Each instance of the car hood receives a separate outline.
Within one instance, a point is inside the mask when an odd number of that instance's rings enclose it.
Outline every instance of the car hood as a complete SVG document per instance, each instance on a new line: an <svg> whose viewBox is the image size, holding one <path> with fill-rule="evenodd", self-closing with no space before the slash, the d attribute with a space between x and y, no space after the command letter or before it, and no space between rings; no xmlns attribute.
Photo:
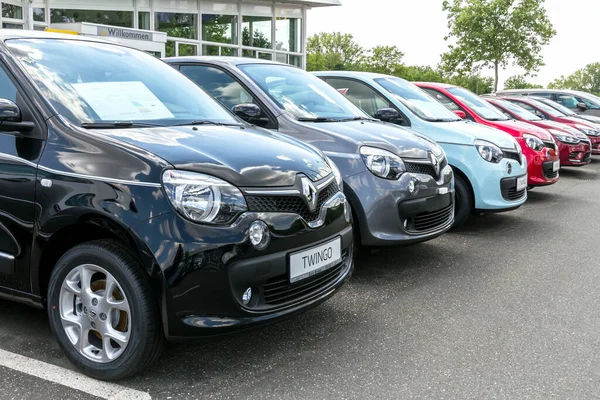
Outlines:
<svg viewBox="0 0 600 400"><path fill-rule="evenodd" d="M466 121L455 121L451 122L435 123L434 127L438 132L443 133L447 132L447 135L441 135L439 141L458 144L472 145L476 139L488 141L502 148L508 148L513 149L516 143L513 137L504 131L484 125ZM447 140L441 140L442 137L447 138Z"/></svg>
<svg viewBox="0 0 600 400"><path fill-rule="evenodd" d="M193 127L189 126L104 130L102 134L143 149L165 160L178 169L203 173L219 177L237 186L247 187L288 186L294 185L297 173L303 173L314 181L321 179L330 174L331 170L322 155L308 145L280 134L260 129L234 126L216 126L208 125Z"/></svg>
<svg viewBox="0 0 600 400"><path fill-rule="evenodd" d="M600 124L600 117L584 114L577 114L576 116L574 115L569 117L575 118L579 120L583 120L596 124Z"/></svg>
<svg viewBox="0 0 600 400"><path fill-rule="evenodd" d="M550 134L547 130L525 122L513 120L507 121L493 121L494 125L502 126L506 128L515 131L521 138L523 133L531 134L537 137L542 140L552 140L552 136Z"/></svg>
<svg viewBox="0 0 600 400"><path fill-rule="evenodd" d="M538 121L540 125L541 126L548 129L557 129L570 134L575 134L576 136L579 131L575 128L572 127L566 123L559 122L550 120L541 120L543 121Z"/></svg>
<svg viewBox="0 0 600 400"><path fill-rule="evenodd" d="M386 149L403 158L428 159L429 155L437 145L434 141L414 131L396 125L372 121L347 121L343 122L302 123L303 127L320 134L312 137L316 139L313 143L323 151L340 152L357 152L357 147L367 145Z"/></svg>

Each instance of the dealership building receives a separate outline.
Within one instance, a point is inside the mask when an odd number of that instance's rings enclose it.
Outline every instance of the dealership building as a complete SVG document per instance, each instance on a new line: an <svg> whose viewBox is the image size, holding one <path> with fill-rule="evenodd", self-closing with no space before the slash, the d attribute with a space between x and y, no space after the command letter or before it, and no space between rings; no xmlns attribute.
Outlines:
<svg viewBox="0 0 600 400"><path fill-rule="evenodd" d="M62 31L68 33L103 37L142 49L158 56L208 55L239 56L279 61L302 67L306 65L306 26L307 10L311 8L340 5L340 0L302 0L254 1L157 0L0 0L2 7L0 21L2 28Z"/></svg>

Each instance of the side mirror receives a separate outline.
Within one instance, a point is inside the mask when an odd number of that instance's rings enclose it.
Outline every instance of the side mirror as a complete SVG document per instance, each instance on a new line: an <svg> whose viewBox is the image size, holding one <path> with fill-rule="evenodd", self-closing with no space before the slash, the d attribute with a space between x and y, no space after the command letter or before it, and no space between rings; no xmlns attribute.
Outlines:
<svg viewBox="0 0 600 400"><path fill-rule="evenodd" d="M260 107L255 104L249 103L240 104L233 106L232 111L239 117L246 121L260 117L262 113Z"/></svg>
<svg viewBox="0 0 600 400"><path fill-rule="evenodd" d="M0 132L17 132L26 133L31 132L34 128L33 122L21 122L21 112L18 106L11 100L0 98Z"/></svg>
<svg viewBox="0 0 600 400"><path fill-rule="evenodd" d="M7 99L0 99L0 123L6 121L17 122L21 120L21 115L19 107L12 101Z"/></svg>
<svg viewBox="0 0 600 400"><path fill-rule="evenodd" d="M389 121L396 120L400 118L400 114L399 113L396 109L387 107L389 108L382 108L376 111L374 117L382 121L389 122Z"/></svg>
<svg viewBox="0 0 600 400"><path fill-rule="evenodd" d="M462 119L466 119L467 117L466 113L464 111L460 110L455 110L454 112L458 117Z"/></svg>
<svg viewBox="0 0 600 400"><path fill-rule="evenodd" d="M577 108L582 111L586 111L588 109L587 105L583 102L579 102L577 105Z"/></svg>

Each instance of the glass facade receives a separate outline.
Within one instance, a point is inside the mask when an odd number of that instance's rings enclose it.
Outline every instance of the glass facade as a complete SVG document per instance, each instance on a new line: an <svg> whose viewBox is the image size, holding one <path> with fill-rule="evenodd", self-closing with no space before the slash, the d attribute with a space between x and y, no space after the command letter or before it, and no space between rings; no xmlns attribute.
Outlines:
<svg viewBox="0 0 600 400"><path fill-rule="evenodd" d="M226 0L0 0L2 7L0 21L2 28L30 29L41 30L56 23L86 22L137 29L161 31L167 34L165 56L190 55L238 56L281 61L301 67L305 65L304 43L305 39L304 24L306 9L302 4L286 3L267 3L263 1L246 0L240 1ZM28 21L30 14L33 21Z"/></svg>

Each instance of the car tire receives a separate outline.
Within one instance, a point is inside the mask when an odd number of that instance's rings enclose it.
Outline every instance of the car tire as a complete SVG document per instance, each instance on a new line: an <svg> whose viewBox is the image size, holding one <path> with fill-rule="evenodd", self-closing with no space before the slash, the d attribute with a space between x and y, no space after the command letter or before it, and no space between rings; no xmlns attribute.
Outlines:
<svg viewBox="0 0 600 400"><path fill-rule="evenodd" d="M164 340L157 305L150 283L139 262L126 247L115 241L95 241L76 246L62 256L51 273L48 289L48 312L51 328L59 344L71 362L87 375L98 379L110 381L122 379L136 374L147 368L160 354Z"/></svg>
<svg viewBox="0 0 600 400"><path fill-rule="evenodd" d="M461 226L468 220L474 209L474 199L468 184L461 176L455 174L455 219L451 229L455 229Z"/></svg>

